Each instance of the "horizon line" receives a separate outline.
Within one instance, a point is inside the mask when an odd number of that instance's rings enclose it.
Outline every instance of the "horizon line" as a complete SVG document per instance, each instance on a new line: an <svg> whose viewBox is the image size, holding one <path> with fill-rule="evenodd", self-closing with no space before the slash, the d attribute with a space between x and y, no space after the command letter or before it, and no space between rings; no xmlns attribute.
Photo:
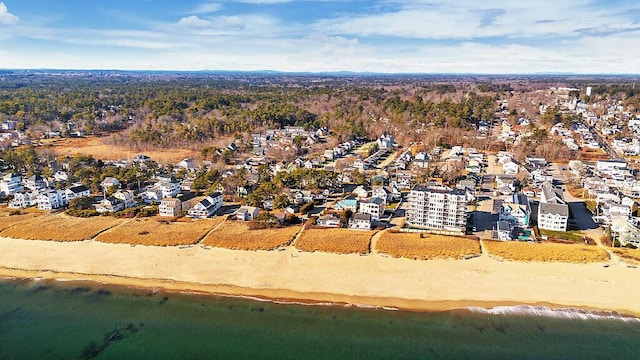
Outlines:
<svg viewBox="0 0 640 360"><path fill-rule="evenodd" d="M63 72L89 72L152 73L209 73L213 74L217 73L228 74L236 73L253 74L314 75L328 75L393 76L413 76L436 75L459 76L574 76L585 77L589 76L604 77L608 76L625 77L640 77L640 73L586 73L564 72L532 72L510 73L484 73L462 72L387 72L365 71L336 70L322 71L293 71L271 70L267 69L257 70L202 69L198 70L156 69L102 69L80 68L74 69L52 68L0 68L0 72L15 71L21 71L25 72L30 71Z"/></svg>

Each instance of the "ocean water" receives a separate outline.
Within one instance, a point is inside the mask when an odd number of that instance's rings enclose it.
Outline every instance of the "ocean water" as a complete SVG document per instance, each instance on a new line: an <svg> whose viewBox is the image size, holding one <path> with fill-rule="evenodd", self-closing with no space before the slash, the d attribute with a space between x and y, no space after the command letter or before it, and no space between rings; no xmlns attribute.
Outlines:
<svg viewBox="0 0 640 360"><path fill-rule="evenodd" d="M86 282L60 282L45 280L0 280L0 359L316 359L640 359L640 320L611 314L571 310L551 310L539 307L504 307L488 310L476 308L443 312L423 313L339 306L283 304L248 299L158 292L109 286Z"/></svg>

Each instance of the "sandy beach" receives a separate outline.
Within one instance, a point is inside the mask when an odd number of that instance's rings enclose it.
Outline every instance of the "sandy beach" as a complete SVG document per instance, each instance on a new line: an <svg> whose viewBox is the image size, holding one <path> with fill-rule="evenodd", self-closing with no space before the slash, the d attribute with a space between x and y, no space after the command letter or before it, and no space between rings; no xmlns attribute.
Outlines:
<svg viewBox="0 0 640 360"><path fill-rule="evenodd" d="M603 263L580 264L558 263L531 263L499 261L485 255L467 260L433 260L423 261L391 258L377 254L364 256L298 252L294 247L281 251L241 251L199 247L155 247L108 244L91 241L61 243L57 242L0 238L0 276L8 277L47 278L75 280L89 280L112 284L148 288L258 297L290 301L343 303L397 308L418 311L455 309L470 306L491 307L499 305L525 304L605 310L640 316L640 284L637 280L640 270L617 263L605 268Z"/></svg>

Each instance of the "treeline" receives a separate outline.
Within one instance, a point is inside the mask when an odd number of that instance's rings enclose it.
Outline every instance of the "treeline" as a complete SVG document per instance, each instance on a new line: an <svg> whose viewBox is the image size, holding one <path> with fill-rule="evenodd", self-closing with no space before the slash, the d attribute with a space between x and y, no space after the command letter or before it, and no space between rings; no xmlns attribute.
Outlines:
<svg viewBox="0 0 640 360"><path fill-rule="evenodd" d="M459 86L417 77L343 78L338 77L238 76L182 76L56 77L40 75L36 76L4 77L0 83L0 115L5 119L16 120L20 130L27 129L34 136L42 135L48 130L59 130L72 121L76 130L84 130L88 133L119 134L114 141L131 145L162 147L201 144L222 136L239 136L251 132L291 125L312 129L328 125L339 138L373 135L381 131L407 135L412 128L438 127L465 128L492 117L495 105L493 95L480 95L464 90ZM393 120L393 128L374 124L383 117Z"/></svg>

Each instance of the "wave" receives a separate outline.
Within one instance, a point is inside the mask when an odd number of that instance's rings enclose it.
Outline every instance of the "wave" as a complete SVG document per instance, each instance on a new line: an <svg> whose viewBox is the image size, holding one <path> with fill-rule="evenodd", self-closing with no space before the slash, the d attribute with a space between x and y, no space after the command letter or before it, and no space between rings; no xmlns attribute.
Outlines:
<svg viewBox="0 0 640 360"><path fill-rule="evenodd" d="M627 322L640 323L640 318L623 315L615 311L608 311L590 310L571 308L551 308L544 306L522 305L517 305L513 306L499 306L491 308L473 307L468 307L464 309L476 313L492 315L522 315L547 317L568 319L591 320L617 320Z"/></svg>

